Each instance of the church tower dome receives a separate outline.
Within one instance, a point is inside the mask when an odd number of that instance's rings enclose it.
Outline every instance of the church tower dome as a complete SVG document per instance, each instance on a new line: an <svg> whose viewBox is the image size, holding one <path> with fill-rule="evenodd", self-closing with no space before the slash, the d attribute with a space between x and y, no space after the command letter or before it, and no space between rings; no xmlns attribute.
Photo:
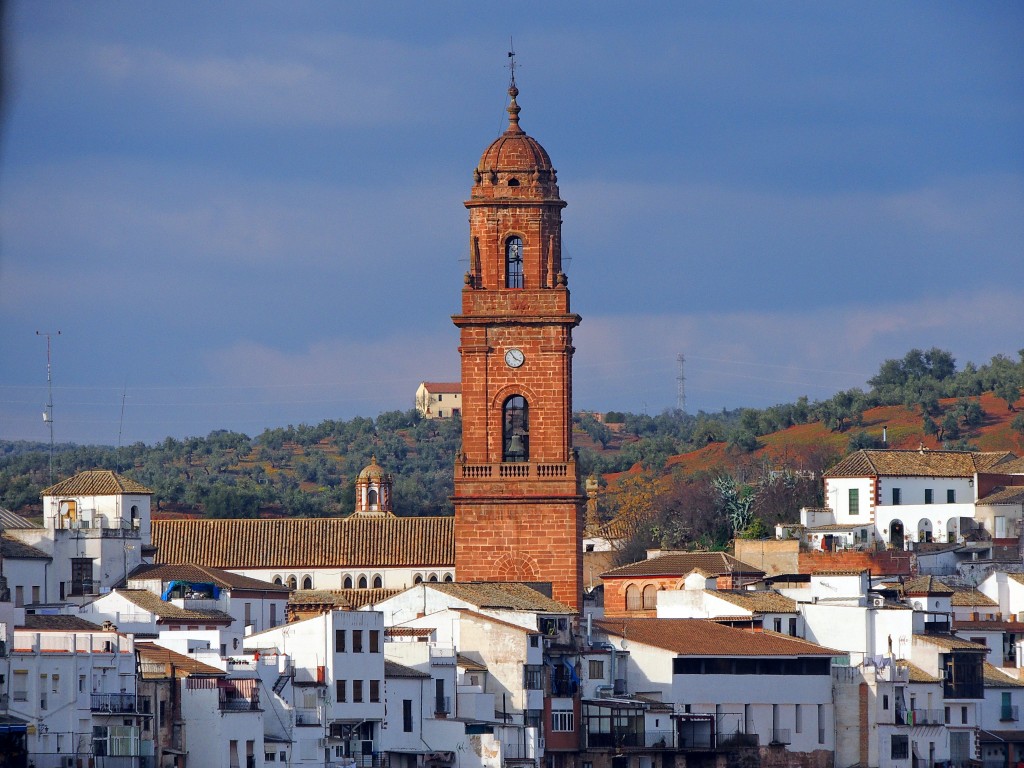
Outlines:
<svg viewBox="0 0 1024 768"><path fill-rule="evenodd" d="M392 486L393 476L383 470L378 463L374 454L371 459L371 463L362 470L357 477L355 490L356 494L354 516L368 516L377 517L393 515L391 490Z"/></svg>

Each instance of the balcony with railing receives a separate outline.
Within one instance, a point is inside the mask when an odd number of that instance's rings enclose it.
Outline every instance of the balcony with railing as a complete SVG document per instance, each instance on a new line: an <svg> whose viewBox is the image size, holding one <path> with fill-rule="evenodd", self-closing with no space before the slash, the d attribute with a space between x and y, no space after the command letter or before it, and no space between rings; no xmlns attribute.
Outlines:
<svg viewBox="0 0 1024 768"><path fill-rule="evenodd" d="M562 480L570 476L569 464L561 463L510 462L491 464L461 464L456 468L463 479L488 479L493 477L504 478L549 480Z"/></svg>
<svg viewBox="0 0 1024 768"><path fill-rule="evenodd" d="M435 702L434 709L435 716L446 716L451 714L451 698L447 696L435 696L434 699Z"/></svg>
<svg viewBox="0 0 1024 768"><path fill-rule="evenodd" d="M1017 705L1002 705L1000 709L1000 721L1005 722L1015 722L1019 719L1018 715L1019 709Z"/></svg>
<svg viewBox="0 0 1024 768"><path fill-rule="evenodd" d="M297 726L318 726L323 725L319 708L295 708L295 722Z"/></svg>
<svg viewBox="0 0 1024 768"><path fill-rule="evenodd" d="M12 653L21 654L31 654L35 653L50 654L66 653L71 654L105 654L134 653L132 639L112 632L82 633L66 633L15 631Z"/></svg>
<svg viewBox="0 0 1024 768"><path fill-rule="evenodd" d="M260 711L259 702L258 697L247 698L243 697L232 697L228 696L219 698L218 709L222 712L241 712Z"/></svg>
<svg viewBox="0 0 1024 768"><path fill-rule="evenodd" d="M915 726L926 725L940 725L944 724L945 713L943 709L912 709L907 712L906 724Z"/></svg>
<svg viewBox="0 0 1024 768"><path fill-rule="evenodd" d="M120 714L137 713L146 714L150 713L150 697L143 697L128 693L91 693L90 698L90 708L92 712L99 713Z"/></svg>

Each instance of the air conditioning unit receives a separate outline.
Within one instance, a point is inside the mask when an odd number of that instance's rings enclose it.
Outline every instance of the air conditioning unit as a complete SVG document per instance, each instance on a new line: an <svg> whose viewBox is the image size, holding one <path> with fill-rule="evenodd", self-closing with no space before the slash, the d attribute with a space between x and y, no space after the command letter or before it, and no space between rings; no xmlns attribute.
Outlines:
<svg viewBox="0 0 1024 768"><path fill-rule="evenodd" d="M881 607L885 605L885 597L875 596L872 601L873 606L877 607Z"/></svg>
<svg viewBox="0 0 1024 768"><path fill-rule="evenodd" d="M321 748L325 748L328 746L328 742L326 737L322 737L318 739L318 747Z"/></svg>

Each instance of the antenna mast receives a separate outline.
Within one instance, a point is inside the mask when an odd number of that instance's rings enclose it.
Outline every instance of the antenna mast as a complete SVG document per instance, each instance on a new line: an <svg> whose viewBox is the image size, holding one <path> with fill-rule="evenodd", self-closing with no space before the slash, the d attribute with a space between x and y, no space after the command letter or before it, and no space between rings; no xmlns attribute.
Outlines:
<svg viewBox="0 0 1024 768"><path fill-rule="evenodd" d="M678 365L677 388L677 409L685 413L686 408L685 385L684 365L685 357L681 352L677 357Z"/></svg>
<svg viewBox="0 0 1024 768"><path fill-rule="evenodd" d="M45 336L47 344L47 374L48 400L43 413L43 421L48 425L49 431L50 450L49 455L49 479L51 486L54 480L53 471L54 443L52 385L52 368L51 345L52 337L61 335L61 330L54 332L46 332L36 331L36 336Z"/></svg>

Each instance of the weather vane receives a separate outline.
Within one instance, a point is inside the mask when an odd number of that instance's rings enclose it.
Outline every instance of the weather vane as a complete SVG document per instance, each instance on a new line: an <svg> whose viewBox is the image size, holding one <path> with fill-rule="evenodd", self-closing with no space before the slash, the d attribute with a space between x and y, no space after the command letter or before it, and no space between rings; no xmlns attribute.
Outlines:
<svg viewBox="0 0 1024 768"><path fill-rule="evenodd" d="M510 36L510 49L507 54L510 61L508 66L511 72L510 87L515 87L515 67L516 67L514 46L512 38Z"/></svg>

